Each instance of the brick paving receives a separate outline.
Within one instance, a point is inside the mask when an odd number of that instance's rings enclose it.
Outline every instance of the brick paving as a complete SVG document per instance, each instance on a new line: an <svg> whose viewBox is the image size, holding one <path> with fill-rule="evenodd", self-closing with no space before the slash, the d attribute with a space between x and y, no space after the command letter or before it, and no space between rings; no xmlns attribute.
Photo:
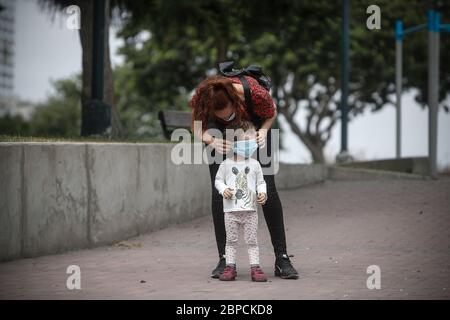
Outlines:
<svg viewBox="0 0 450 320"><path fill-rule="evenodd" d="M262 267L269 275L269 283L251 283L245 245L241 240L238 256L238 279L228 284L208 277L216 262L216 246L214 242L211 217L207 216L128 240L129 247L111 246L70 252L62 254L0 263L0 299L446 299L450 298L450 179L435 181L331 181L299 189L280 192L285 212L289 253L295 255L293 260L300 273L300 280L282 280L273 276L273 256L266 224L260 213L259 237ZM81 267L81 290L67 290L66 285L66 267L74 264ZM366 286L368 265L378 265L381 269L381 289L368 290Z"/></svg>

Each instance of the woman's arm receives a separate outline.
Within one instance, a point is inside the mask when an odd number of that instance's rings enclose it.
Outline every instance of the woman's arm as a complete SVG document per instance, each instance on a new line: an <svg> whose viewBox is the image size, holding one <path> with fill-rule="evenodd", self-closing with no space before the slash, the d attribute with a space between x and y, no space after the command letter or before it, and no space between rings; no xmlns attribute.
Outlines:
<svg viewBox="0 0 450 320"><path fill-rule="evenodd" d="M277 116L277 109L275 103L274 105L274 115L271 117L267 119L265 119L261 126L260 131L261 129L265 130L269 130Z"/></svg>
<svg viewBox="0 0 450 320"><path fill-rule="evenodd" d="M258 132L257 139L257 143L261 146L259 147L264 147L267 134L277 116L277 108L271 96L269 91L264 88L259 84L257 80L249 76L245 76L249 84L250 89L251 93L251 98L254 104L253 108L253 112L262 119L264 119L260 128ZM233 83L233 85L243 101L245 101L245 97L244 90L242 84Z"/></svg>
<svg viewBox="0 0 450 320"><path fill-rule="evenodd" d="M205 143L208 145L212 143L214 141L214 137L207 132L207 130L205 131L204 132L200 121L194 120L193 132L196 138ZM194 111L192 111L191 116L193 119L194 117Z"/></svg>
<svg viewBox="0 0 450 320"><path fill-rule="evenodd" d="M274 115L271 117L264 120L262 124L260 129L258 130L257 137L257 142L260 147L264 147L265 146L265 142L267 135L268 131L271 127L277 116L277 109L275 103L274 104Z"/></svg>

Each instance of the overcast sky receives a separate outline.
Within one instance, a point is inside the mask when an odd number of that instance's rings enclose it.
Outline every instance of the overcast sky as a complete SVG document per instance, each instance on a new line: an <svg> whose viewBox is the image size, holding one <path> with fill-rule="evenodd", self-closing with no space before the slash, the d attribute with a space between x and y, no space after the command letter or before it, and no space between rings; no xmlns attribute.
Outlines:
<svg viewBox="0 0 450 320"><path fill-rule="evenodd" d="M47 14L40 11L35 0L18 0L16 6L15 43L15 66L14 93L21 98L35 102L44 100L52 92L51 85L51 80L68 77L81 71L81 48L77 31L68 30L65 26L65 19L61 14L52 21ZM350 123L348 144L350 153L360 159L378 159L395 157L395 109L391 106L387 106L381 111L373 114L369 111ZM410 92L403 95L403 101L402 156L426 156L428 147L427 140L428 114L426 110L422 110L413 100L413 94ZM440 168L450 165L450 115L440 110L439 114L438 151L438 164ZM281 160L285 162L293 162L307 163L311 161L309 153L297 138L288 130L287 126L283 126L286 130L284 143L286 150L281 153ZM331 140L324 151L328 159L334 159L340 148L340 124L335 126ZM119 64L124 60L115 53L121 43L112 32L110 42L113 65ZM298 120L303 124L303 115L299 113Z"/></svg>

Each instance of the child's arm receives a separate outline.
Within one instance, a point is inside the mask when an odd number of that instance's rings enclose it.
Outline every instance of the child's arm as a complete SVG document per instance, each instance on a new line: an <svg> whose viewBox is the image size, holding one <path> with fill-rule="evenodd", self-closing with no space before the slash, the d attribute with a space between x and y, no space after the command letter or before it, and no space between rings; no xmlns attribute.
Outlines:
<svg viewBox="0 0 450 320"><path fill-rule="evenodd" d="M224 193L226 189L229 189L225 182L225 166L223 161L220 165L215 178L215 187L218 191L220 195L224 196ZM227 194L228 196L228 191Z"/></svg>
<svg viewBox="0 0 450 320"><path fill-rule="evenodd" d="M262 169L259 163L257 163L256 166L256 190L258 195L257 200L258 203L263 204L267 201L267 189L266 182L265 182L263 174Z"/></svg>

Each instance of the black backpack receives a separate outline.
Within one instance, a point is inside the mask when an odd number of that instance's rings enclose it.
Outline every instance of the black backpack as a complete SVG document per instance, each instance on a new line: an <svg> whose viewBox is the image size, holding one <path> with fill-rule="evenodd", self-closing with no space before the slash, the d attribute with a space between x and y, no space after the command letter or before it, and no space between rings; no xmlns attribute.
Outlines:
<svg viewBox="0 0 450 320"><path fill-rule="evenodd" d="M253 109L253 103L248 82L244 76L249 76L257 80L260 85L268 91L270 90L271 86L271 81L269 77L264 74L261 67L256 65L251 65L246 68L240 69L233 69L234 61L229 61L225 62L219 63L219 73L224 76L229 77L239 77L244 89L245 101L248 109L254 116Z"/></svg>

